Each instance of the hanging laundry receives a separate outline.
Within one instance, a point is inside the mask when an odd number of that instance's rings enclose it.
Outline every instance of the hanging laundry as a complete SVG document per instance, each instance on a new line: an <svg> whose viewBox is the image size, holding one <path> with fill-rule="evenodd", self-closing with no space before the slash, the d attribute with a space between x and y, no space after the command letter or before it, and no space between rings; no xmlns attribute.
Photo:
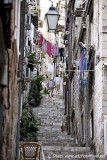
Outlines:
<svg viewBox="0 0 107 160"><path fill-rule="evenodd" d="M46 51L49 56L51 55L51 43L47 41L47 51Z"/></svg>
<svg viewBox="0 0 107 160"><path fill-rule="evenodd" d="M47 49L47 42L45 38L43 38L42 51L46 53Z"/></svg>
<svg viewBox="0 0 107 160"><path fill-rule="evenodd" d="M52 44L43 37L42 34L39 34L38 39L38 46L39 44L42 48L42 51L46 53L50 56L53 55L51 56L56 57L58 54L58 46L53 44Z"/></svg>
<svg viewBox="0 0 107 160"><path fill-rule="evenodd" d="M51 53L53 57L56 57L58 54L58 47L55 45L51 45Z"/></svg>
<svg viewBox="0 0 107 160"><path fill-rule="evenodd" d="M86 88L87 82L87 74L88 74L87 70L87 66L88 62L87 64L87 58L85 54L85 48L82 48L80 60L80 68L79 66L80 70L80 74L79 81L80 86L84 88L85 86Z"/></svg>
<svg viewBox="0 0 107 160"><path fill-rule="evenodd" d="M38 45L42 46L43 42L43 36L40 34L39 33L38 40Z"/></svg>
<svg viewBox="0 0 107 160"><path fill-rule="evenodd" d="M54 71L54 66L52 64L48 63L48 71L49 73L53 73Z"/></svg>
<svg viewBox="0 0 107 160"><path fill-rule="evenodd" d="M88 73L87 70L87 66L88 62L86 56L84 59L84 64L83 71L84 69L82 80L82 85L84 88L87 84L87 77Z"/></svg>

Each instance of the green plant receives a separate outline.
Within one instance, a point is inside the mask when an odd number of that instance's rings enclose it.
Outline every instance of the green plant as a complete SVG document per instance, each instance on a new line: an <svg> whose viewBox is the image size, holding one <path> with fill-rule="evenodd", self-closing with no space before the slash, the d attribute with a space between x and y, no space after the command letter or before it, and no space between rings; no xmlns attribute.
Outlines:
<svg viewBox="0 0 107 160"><path fill-rule="evenodd" d="M41 56L41 58L45 58L45 55L42 51Z"/></svg>
<svg viewBox="0 0 107 160"><path fill-rule="evenodd" d="M49 90L46 88L44 88L43 92L46 96L47 95L49 94Z"/></svg>
<svg viewBox="0 0 107 160"><path fill-rule="evenodd" d="M26 104L23 106L22 115L20 127L20 136L22 141L37 141L37 132L39 129L40 123L40 119L34 117L34 115L31 108L27 105Z"/></svg>
<svg viewBox="0 0 107 160"><path fill-rule="evenodd" d="M35 79L31 81L31 87L28 99L29 104L33 106L38 106L40 104L41 100L43 97L43 92L42 94L43 87L42 86L42 82L44 79L44 77L43 76L39 76L35 78Z"/></svg>
<svg viewBox="0 0 107 160"><path fill-rule="evenodd" d="M25 91L27 86L26 87L26 83L23 79L22 84L22 90Z"/></svg>
<svg viewBox="0 0 107 160"><path fill-rule="evenodd" d="M36 60L36 53L34 53L30 54L27 58L28 58L28 65L27 65L31 70L32 72L34 69L34 65L36 64L40 64L40 62L38 62L37 58Z"/></svg>

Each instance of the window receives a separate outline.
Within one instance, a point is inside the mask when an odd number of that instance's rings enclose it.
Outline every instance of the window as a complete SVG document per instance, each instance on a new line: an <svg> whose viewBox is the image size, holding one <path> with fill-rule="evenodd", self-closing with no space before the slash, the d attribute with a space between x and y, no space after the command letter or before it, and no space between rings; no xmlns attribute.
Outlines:
<svg viewBox="0 0 107 160"><path fill-rule="evenodd" d="M29 24L29 15L27 15L27 24Z"/></svg>
<svg viewBox="0 0 107 160"><path fill-rule="evenodd" d="M89 41L90 45L93 45L93 38L94 40L93 35L93 25L94 27L93 22L93 6L91 6L89 13Z"/></svg>
<svg viewBox="0 0 107 160"><path fill-rule="evenodd" d="M90 138L93 139L94 139L94 115L92 110L91 114L90 123Z"/></svg>
<svg viewBox="0 0 107 160"><path fill-rule="evenodd" d="M82 125L82 142L84 139L84 118L83 113L81 117Z"/></svg>

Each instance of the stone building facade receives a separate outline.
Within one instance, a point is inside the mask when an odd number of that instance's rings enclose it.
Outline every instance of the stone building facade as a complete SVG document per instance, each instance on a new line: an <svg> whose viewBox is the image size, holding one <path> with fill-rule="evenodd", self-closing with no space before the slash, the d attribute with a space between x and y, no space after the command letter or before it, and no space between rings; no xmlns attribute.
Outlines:
<svg viewBox="0 0 107 160"><path fill-rule="evenodd" d="M0 53L0 111L0 159L5 160L14 160L16 156L16 141L17 131L18 111L18 85L17 81L18 67L18 47L17 42L15 38L16 29L15 26L15 20L16 16L15 12L16 6L16 2L18 5L19 1L7 2L6 4L5 1L1 1L0 4Z"/></svg>
<svg viewBox="0 0 107 160"><path fill-rule="evenodd" d="M90 0L84 1L80 0L69 0L69 2L67 5L67 9L66 26L65 31L69 30L69 35L65 36L68 41L68 45L66 45L66 49L68 49L68 60L69 58L68 67L69 86L68 93L68 104L66 104L66 107L68 119L68 133L75 135L77 145L84 146L90 146L93 152L98 155L102 155L107 154L107 94L106 89L107 81L107 19L106 15L107 11L107 0Z"/></svg>

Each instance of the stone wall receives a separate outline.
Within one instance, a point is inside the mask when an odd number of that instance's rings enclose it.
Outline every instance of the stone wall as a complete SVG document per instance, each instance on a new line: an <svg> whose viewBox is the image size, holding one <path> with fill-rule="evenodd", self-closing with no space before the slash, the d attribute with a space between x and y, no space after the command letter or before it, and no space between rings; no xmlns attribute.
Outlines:
<svg viewBox="0 0 107 160"><path fill-rule="evenodd" d="M2 146L1 159L4 160L15 160L16 152L16 143L17 127L18 109L18 89L17 78L18 68L17 64L18 64L17 56L16 43L14 39L14 28L15 30L14 21L15 16L14 13L14 6L15 0L13 3L13 8L11 16L11 49L7 50L8 49L5 49L7 53L6 60L9 67L8 78L8 87L2 89L3 102L2 100L2 102L4 106L3 109L3 119L2 136ZM8 61L8 57L9 59L9 64Z"/></svg>
<svg viewBox="0 0 107 160"><path fill-rule="evenodd" d="M94 78L95 76L94 82L94 86L92 95L91 99L87 96L89 96L89 92L88 89L90 88L85 88L84 91L84 96L82 106L81 105L81 101L79 97L79 95L83 95L82 94L77 88L77 84L78 76L76 71L74 74L73 80L71 88L74 86L75 89L71 91L71 104L74 108L75 116L75 127L77 127L77 131L76 136L78 136L80 143L82 138L82 143L86 145L93 145L89 142L91 141L95 147L96 154L104 154L104 115L107 115L107 94L106 90L107 86L107 76L106 65L104 68L103 63L107 64L107 15L106 17L107 11L107 1L105 0L94 0L93 11L93 27L92 34L93 32L91 39L89 39L91 34L89 30L90 21L88 19L88 14L91 14L89 13L87 14L86 21L87 27L85 37L83 34L83 41L86 45L87 49L86 51L88 56L89 52L90 45L93 45L95 54L94 57L95 58L94 62L95 70L94 74L95 72ZM75 18L77 19L73 22L75 23L77 27L73 29L75 30L75 35L73 33L73 45L74 43L75 37L76 35L77 42L78 42L82 19L80 18ZM79 62L80 55L78 45L76 42L74 49L73 47L73 57L72 62L77 59ZM94 135L93 139L91 136L90 129L91 114L93 110L94 118ZM83 120L84 130L84 137L82 137L82 122L81 117L82 113L84 116ZM75 26L73 23L73 27L76 27ZM98 56L99 58L97 62L97 60Z"/></svg>
<svg viewBox="0 0 107 160"><path fill-rule="evenodd" d="M103 79L102 74L102 69L101 71L102 63L102 62L98 62L100 63L96 66L95 71L95 84L94 89L95 87L94 98L94 136L95 134L94 140L96 148L96 152L97 154L101 154L103 150L102 137L103 137L102 133L103 135L103 126L102 111L102 99L103 93L102 95L103 90L102 77Z"/></svg>
<svg viewBox="0 0 107 160"><path fill-rule="evenodd" d="M107 1L105 0L98 0L100 1L95 1L95 6L94 4L95 9L96 9L94 13L95 22L95 33L96 37L94 41L95 42L96 50L96 55L99 55L100 59L95 68L95 82L94 105L94 112L95 130L95 140L94 138L96 149L96 153L99 154L104 154L104 116L107 115L107 101L106 90L107 74L106 69L103 64L107 62L107 38L107 18L106 16L107 12L105 8L107 7Z"/></svg>

